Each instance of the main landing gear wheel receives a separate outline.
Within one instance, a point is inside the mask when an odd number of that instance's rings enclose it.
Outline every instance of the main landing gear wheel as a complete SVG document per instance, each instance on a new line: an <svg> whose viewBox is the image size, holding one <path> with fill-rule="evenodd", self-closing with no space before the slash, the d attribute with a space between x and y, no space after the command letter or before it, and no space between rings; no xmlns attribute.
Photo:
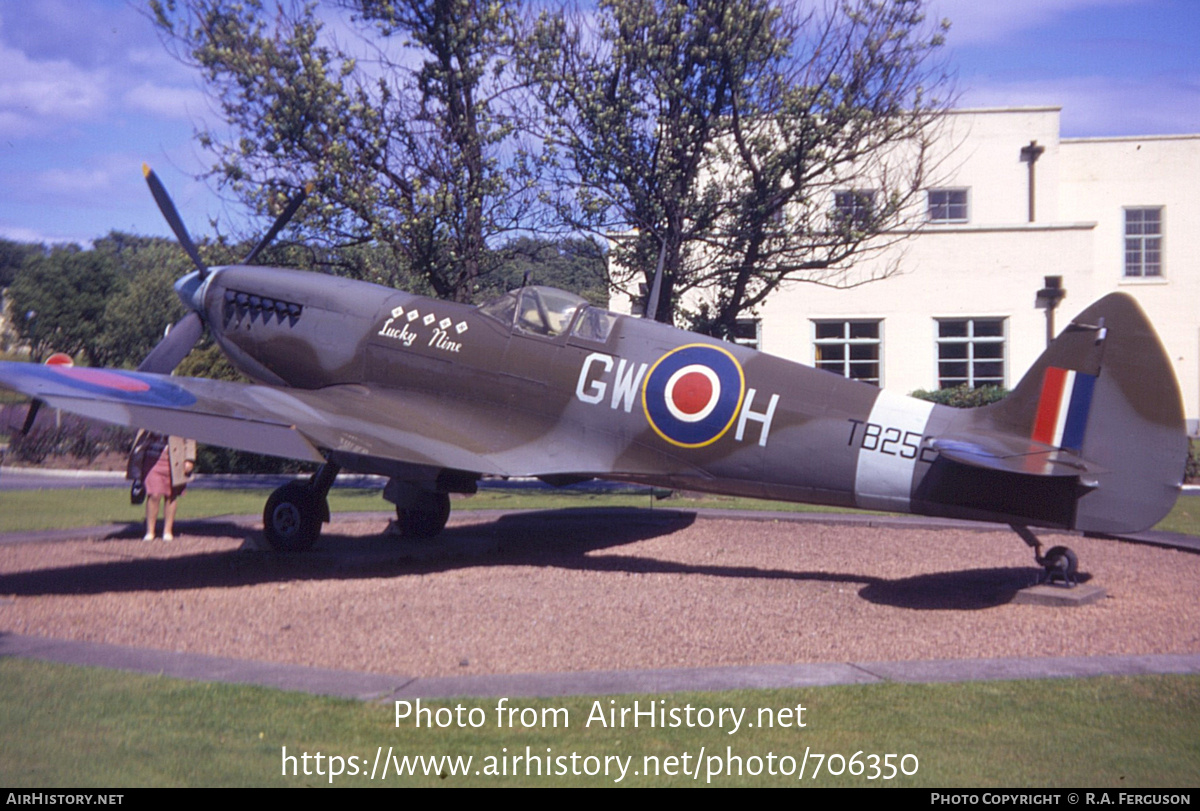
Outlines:
<svg viewBox="0 0 1200 811"><path fill-rule="evenodd" d="M324 515L327 509L323 499L308 482L295 481L284 485L274 491L267 501L263 516L265 539L272 550L284 552L300 552L310 550L319 537Z"/></svg>
<svg viewBox="0 0 1200 811"><path fill-rule="evenodd" d="M397 524L401 537L407 539L429 539L439 534L445 526L451 511L449 493L421 492L410 505L404 508L397 506Z"/></svg>

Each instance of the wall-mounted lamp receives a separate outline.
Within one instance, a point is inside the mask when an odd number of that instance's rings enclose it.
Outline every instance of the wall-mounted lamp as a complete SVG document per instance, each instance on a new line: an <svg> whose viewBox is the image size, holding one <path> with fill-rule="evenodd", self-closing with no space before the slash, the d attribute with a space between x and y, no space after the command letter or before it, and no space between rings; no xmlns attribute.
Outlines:
<svg viewBox="0 0 1200 811"><path fill-rule="evenodd" d="M1059 304L1066 296L1066 291L1062 286L1062 276L1044 276L1044 287L1037 292L1035 300L1035 307L1046 311L1046 344L1047 348L1052 343L1055 333L1055 319L1054 314Z"/></svg>

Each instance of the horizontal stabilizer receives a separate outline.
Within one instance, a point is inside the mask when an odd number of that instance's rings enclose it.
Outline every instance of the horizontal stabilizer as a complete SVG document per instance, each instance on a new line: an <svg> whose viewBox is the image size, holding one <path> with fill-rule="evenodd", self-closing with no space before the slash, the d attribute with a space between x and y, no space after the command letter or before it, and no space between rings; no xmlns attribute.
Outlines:
<svg viewBox="0 0 1200 811"><path fill-rule="evenodd" d="M942 456L964 465L1004 472L1046 477L1063 476L1078 476L1103 472L1103 468L1082 458L1076 454L1045 443L1019 440L1015 437L989 436L983 437L944 436L931 441L930 446Z"/></svg>

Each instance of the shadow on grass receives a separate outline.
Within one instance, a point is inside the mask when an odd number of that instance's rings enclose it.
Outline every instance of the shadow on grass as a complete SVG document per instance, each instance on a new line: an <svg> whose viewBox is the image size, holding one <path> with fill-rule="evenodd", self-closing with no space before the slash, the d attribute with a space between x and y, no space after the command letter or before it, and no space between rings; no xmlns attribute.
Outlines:
<svg viewBox="0 0 1200 811"><path fill-rule="evenodd" d="M711 577L861 584L860 596L869 602L916 610L981 610L1010 602L1017 591L1032 584L1038 571L1033 568L974 569L887 580L857 574L723 565L699 565L603 551L679 531L695 522L694 512L616 507L533 511L502 515L491 521L448 527L436 540L407 541L383 535L355 537L327 531L309 553L282 554L235 549L162 558L116 560L12 574L0 574L0 594L32 596L233 587L274 582L418 576L481 566L525 566L629 574L664 573ZM190 537L227 538L257 544L260 529L230 520L217 520L180 523L180 530ZM98 544L139 537L141 524L132 524Z"/></svg>

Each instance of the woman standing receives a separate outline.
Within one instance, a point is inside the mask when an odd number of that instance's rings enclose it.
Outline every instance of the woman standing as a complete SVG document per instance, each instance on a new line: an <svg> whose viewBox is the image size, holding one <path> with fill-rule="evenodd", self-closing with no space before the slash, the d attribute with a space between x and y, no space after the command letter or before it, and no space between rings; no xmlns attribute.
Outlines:
<svg viewBox="0 0 1200 811"><path fill-rule="evenodd" d="M142 431L136 436L130 458L126 477L142 482L146 497L146 528L143 541L154 541L161 499L165 499L163 541L174 541L174 523L178 500L195 470L196 444L194 440Z"/></svg>

